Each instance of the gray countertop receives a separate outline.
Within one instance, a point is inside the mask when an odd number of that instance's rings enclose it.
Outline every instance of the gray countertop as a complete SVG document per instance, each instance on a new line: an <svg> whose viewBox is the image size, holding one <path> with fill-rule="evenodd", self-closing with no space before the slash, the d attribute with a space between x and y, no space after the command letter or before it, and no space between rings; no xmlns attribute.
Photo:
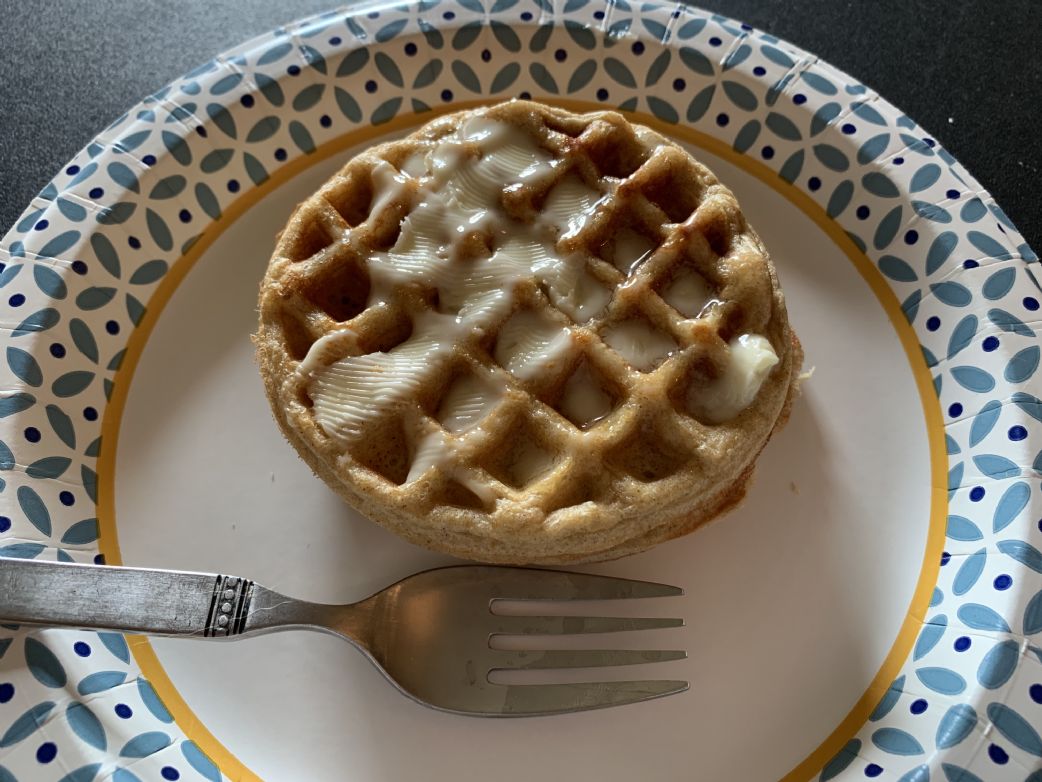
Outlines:
<svg viewBox="0 0 1042 782"><path fill-rule="evenodd" d="M1042 12L1037 0L927 2L923 0L705 0L700 6L734 17L798 45L858 78L910 115L948 148L989 190L1036 250L1042 249L1042 194L1037 182L1042 166L1042 60L1036 50L1042 38ZM328 0L244 0L238 3L205 1L69 0L18 3L7 1L0 12L0 176L0 231L6 231L37 192L96 133L142 97L223 50L283 23L330 8Z"/></svg>

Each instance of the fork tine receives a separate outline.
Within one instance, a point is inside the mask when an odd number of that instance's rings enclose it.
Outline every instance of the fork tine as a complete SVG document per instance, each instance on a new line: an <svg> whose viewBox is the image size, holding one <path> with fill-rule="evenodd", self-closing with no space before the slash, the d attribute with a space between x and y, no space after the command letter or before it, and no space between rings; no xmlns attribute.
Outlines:
<svg viewBox="0 0 1042 782"><path fill-rule="evenodd" d="M582 650L512 651L494 650L498 652L491 667L492 670L512 669L555 669L589 667L615 666L661 662L686 659L686 652L678 650Z"/></svg>
<svg viewBox="0 0 1042 782"><path fill-rule="evenodd" d="M684 625L684 620L679 618L626 618L604 617L562 616L511 616L495 615L498 623L494 625L493 634L536 635L561 635L591 633L607 633L680 627Z"/></svg>
<svg viewBox="0 0 1042 782"><path fill-rule="evenodd" d="M611 577L558 571L523 568L498 568L492 580L496 593L496 599L519 600L581 600L622 599L679 596L685 594L681 588L664 584Z"/></svg>
<svg viewBox="0 0 1042 782"><path fill-rule="evenodd" d="M643 681L600 682L573 684L522 685L508 685L501 713L505 716L527 716L578 711L629 704L682 692L689 688L688 682L675 680L649 680Z"/></svg>

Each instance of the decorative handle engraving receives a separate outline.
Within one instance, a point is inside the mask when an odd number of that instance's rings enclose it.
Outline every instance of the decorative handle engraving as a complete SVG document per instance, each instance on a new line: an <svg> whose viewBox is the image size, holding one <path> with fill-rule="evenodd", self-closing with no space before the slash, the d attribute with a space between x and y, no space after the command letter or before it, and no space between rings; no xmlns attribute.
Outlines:
<svg viewBox="0 0 1042 782"><path fill-rule="evenodd" d="M233 576L219 575L215 578L212 597L204 631L205 637L230 637L243 632L254 588L254 582Z"/></svg>

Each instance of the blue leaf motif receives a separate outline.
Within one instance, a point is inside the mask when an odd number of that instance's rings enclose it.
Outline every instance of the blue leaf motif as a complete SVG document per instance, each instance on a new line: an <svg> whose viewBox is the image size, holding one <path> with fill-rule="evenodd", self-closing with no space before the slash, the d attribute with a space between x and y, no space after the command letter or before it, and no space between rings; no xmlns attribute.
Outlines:
<svg viewBox="0 0 1042 782"><path fill-rule="evenodd" d="M675 124L679 122L679 116L671 104L657 97L649 95L646 99L652 112L658 119L671 124Z"/></svg>
<svg viewBox="0 0 1042 782"><path fill-rule="evenodd" d="M168 263L161 259L155 259L147 262L141 265L130 277L130 283L136 285L147 285L158 281L165 275L168 269Z"/></svg>
<svg viewBox="0 0 1042 782"><path fill-rule="evenodd" d="M168 227L162 217L154 211L150 209L146 209L146 225L153 240L163 251L170 251L173 247L173 239Z"/></svg>
<svg viewBox="0 0 1042 782"><path fill-rule="evenodd" d="M481 87L479 79L473 69L462 60L454 60L451 65L452 71L458 82L469 91L480 94L481 92Z"/></svg>
<svg viewBox="0 0 1042 782"><path fill-rule="evenodd" d="M98 223L104 225L118 225L126 222L135 213L137 206L135 203L127 202L118 202L99 211L96 218Z"/></svg>
<svg viewBox="0 0 1042 782"><path fill-rule="evenodd" d="M875 746L887 753L904 756L909 756L922 754L924 750L919 742L910 734L898 728L888 727L876 730L872 735L872 741Z"/></svg>
<svg viewBox="0 0 1042 782"><path fill-rule="evenodd" d="M66 710L66 718L70 727L79 738L89 745L99 750L105 750L107 746L107 739L104 728L100 720L86 704L75 702L69 705Z"/></svg>
<svg viewBox="0 0 1042 782"><path fill-rule="evenodd" d="M61 258L61 255L74 246L81 236L80 232L76 230L70 230L59 234L44 244L36 253L40 256L50 258Z"/></svg>
<svg viewBox="0 0 1042 782"><path fill-rule="evenodd" d="M75 318L70 321L70 334L76 347L86 357L96 364L99 358L98 346L88 326L81 319Z"/></svg>
<svg viewBox="0 0 1042 782"><path fill-rule="evenodd" d="M974 448L992 431L1000 416L1002 405L998 400L992 400L985 404L973 419L969 435L969 445Z"/></svg>
<svg viewBox="0 0 1042 782"><path fill-rule="evenodd" d="M839 776L857 758L862 746L862 742L858 739L854 738L849 741L824 767L819 777L819 782L827 782Z"/></svg>
<svg viewBox="0 0 1042 782"><path fill-rule="evenodd" d="M795 64L793 59L782 50L765 43L761 45L761 53L771 62L785 68L790 68ZM682 36L686 38L691 36Z"/></svg>
<svg viewBox="0 0 1042 782"><path fill-rule="evenodd" d="M881 272L887 277L899 282L913 282L919 278L913 268L905 261L893 255L885 255L880 258L878 264Z"/></svg>
<svg viewBox="0 0 1042 782"><path fill-rule="evenodd" d="M956 595L961 596L970 590L980 578L986 564L987 556L986 549L981 548L964 560L957 573L952 586L952 592Z"/></svg>
<svg viewBox="0 0 1042 782"><path fill-rule="evenodd" d="M360 47L352 50L344 57L337 69L336 74L337 78L343 78L353 74L360 70L368 61L370 55L368 49L364 47Z"/></svg>
<svg viewBox="0 0 1042 782"><path fill-rule="evenodd" d="M61 778L58 782L93 782L102 765L101 763L93 763L78 768L70 772Z"/></svg>
<svg viewBox="0 0 1042 782"><path fill-rule="evenodd" d="M722 86L723 90L726 95L737 107L746 111L754 111L758 105L758 101L753 92L742 84L734 81L723 81Z"/></svg>
<svg viewBox="0 0 1042 782"><path fill-rule="evenodd" d="M993 518L993 531L997 533L1006 528L1021 512L1028 504L1031 492L1030 485L1021 481L1013 484L1005 490L996 507Z"/></svg>
<svg viewBox="0 0 1042 782"><path fill-rule="evenodd" d="M138 678L137 683L138 691L143 703L155 718L162 722L169 724L173 722L173 718L162 703L151 684L143 678Z"/></svg>
<svg viewBox="0 0 1042 782"><path fill-rule="evenodd" d="M898 701L903 691L905 677L901 676L892 683L883 697L870 716L868 720L874 722L883 718L891 711Z"/></svg>
<svg viewBox="0 0 1042 782"><path fill-rule="evenodd" d="M1010 291L1015 281L1015 270L1009 267L1000 270L989 276L982 286L982 292L985 298L993 301L1000 299Z"/></svg>
<svg viewBox="0 0 1042 782"><path fill-rule="evenodd" d="M946 449L946 453L949 455L953 455L961 453L961 450L958 444L951 436L952 435L945 433Z"/></svg>
<svg viewBox="0 0 1042 782"><path fill-rule="evenodd" d="M645 86L648 87L652 86L658 82L668 67L671 60L671 49L664 49L656 58L648 70L645 79Z"/></svg>
<svg viewBox="0 0 1042 782"><path fill-rule="evenodd" d="M913 661L917 661L930 652L943 637L948 625L948 617L942 614L929 620L924 626L915 644L913 651Z"/></svg>
<svg viewBox="0 0 1042 782"><path fill-rule="evenodd" d="M778 174L781 179L791 184L795 182L801 172L805 155L802 149L793 153L782 166Z"/></svg>
<svg viewBox="0 0 1042 782"><path fill-rule="evenodd" d="M98 671L84 677L77 686L77 692L82 696L90 695L108 690L121 684L126 680L126 673L118 671Z"/></svg>
<svg viewBox="0 0 1042 782"><path fill-rule="evenodd" d="M400 19L389 23L380 28L375 35L375 39L377 43L383 43L392 39L400 33L404 28L409 20L405 19Z"/></svg>
<svg viewBox="0 0 1042 782"><path fill-rule="evenodd" d="M184 741L181 745L181 750L183 755L192 768L209 782L221 782L222 778L220 772L217 767L198 747L193 741Z"/></svg>
<svg viewBox="0 0 1042 782"><path fill-rule="evenodd" d="M288 128L290 136L296 146L305 154L309 154L315 151L316 147L310 133L303 124L295 120L289 123ZM212 207L219 213L215 198L211 203ZM207 187L201 183L196 187Z"/></svg>
<svg viewBox="0 0 1042 782"><path fill-rule="evenodd" d="M685 23L677 30L677 37L684 39L689 39L699 34L704 28L707 22L705 18L697 17ZM765 50L764 54L769 57Z"/></svg>
<svg viewBox="0 0 1042 782"><path fill-rule="evenodd" d="M1036 345L1019 350L1008 362L1003 373L1005 379L1011 383L1023 383L1032 377L1038 368L1040 359L1040 348Z"/></svg>
<svg viewBox="0 0 1042 782"><path fill-rule="evenodd" d="M121 267L118 253L108 238L103 233L96 233L91 236L90 243L96 257L104 269L117 279L120 277Z"/></svg>
<svg viewBox="0 0 1042 782"><path fill-rule="evenodd" d="M919 192L928 188L934 184L940 177L941 173L941 167L934 163L928 163L920 168L912 177L910 185L911 193Z"/></svg>
<svg viewBox="0 0 1042 782"><path fill-rule="evenodd" d="M17 498L20 508L27 519L39 532L46 536L51 535L51 522L50 515L44 503L37 492L29 486L20 486L16 493Z"/></svg>
<svg viewBox="0 0 1042 782"><path fill-rule="evenodd" d="M492 20L490 26L494 36L497 40L504 48L513 53L521 51L522 47L520 39L510 26L500 21Z"/></svg>
<svg viewBox="0 0 1042 782"><path fill-rule="evenodd" d="M977 679L982 686L988 689L996 689L1007 683L1014 673L1019 660L1019 645L1017 641L1007 640L996 645L984 656L978 668Z"/></svg>
<svg viewBox="0 0 1042 782"><path fill-rule="evenodd" d="M926 272L929 276L936 271L947 261L958 242L958 237L954 232L948 231L940 234L933 240L927 254Z"/></svg>
<svg viewBox="0 0 1042 782"><path fill-rule="evenodd" d="M885 150L889 144L890 138L890 134L884 133L875 136L867 140L859 149L857 153L857 162L864 165L878 158Z"/></svg>
<svg viewBox="0 0 1042 782"><path fill-rule="evenodd" d="M971 343L976 333L978 325L978 318L974 315L967 315L956 326L953 330L949 340L947 357L951 359Z"/></svg>
<svg viewBox="0 0 1042 782"><path fill-rule="evenodd" d="M939 223L947 224L952 222L951 214L941 206L918 200L912 200L912 207L916 214L924 219Z"/></svg>
<svg viewBox="0 0 1042 782"><path fill-rule="evenodd" d="M12 264L14 265L9 265L0 272L0 288L3 288L15 279L24 267L22 264Z"/></svg>
<svg viewBox="0 0 1042 782"><path fill-rule="evenodd" d="M64 299L67 295L67 287L60 274L49 267L41 264L33 266L33 276L38 288L45 294L50 297L56 299Z"/></svg>
<svg viewBox="0 0 1042 782"><path fill-rule="evenodd" d="M947 782L984 782L979 777L963 768L950 763L942 763L941 767L945 775Z"/></svg>
<svg viewBox="0 0 1042 782"><path fill-rule="evenodd" d="M1037 757L1042 757L1042 739L1032 725L1016 711L1005 704L995 702L988 705L987 714L997 730L1009 741L1020 749Z"/></svg>
<svg viewBox="0 0 1042 782"><path fill-rule="evenodd" d="M968 704L958 704L948 709L939 722L936 735L936 744L939 749L947 749L960 743L968 737L977 723L978 717L974 709Z"/></svg>
<svg viewBox="0 0 1042 782"><path fill-rule="evenodd" d="M9 545L0 547L0 558L11 558L32 559L38 556L45 548L44 544L36 543L16 543Z"/></svg>
<svg viewBox="0 0 1042 782"><path fill-rule="evenodd" d="M280 59L289 53L292 49L292 43L284 42L271 47L260 56L257 61L257 65L267 65Z"/></svg>
<svg viewBox="0 0 1042 782"><path fill-rule="evenodd" d="M964 624L973 629L1008 633L1011 632L1009 625L995 610L985 605L974 603L967 603L958 608L957 615Z"/></svg>
<svg viewBox="0 0 1042 782"><path fill-rule="evenodd" d="M860 118L865 120L873 124L881 126L886 126L887 122L878 111L876 111L868 102L860 102L853 105L853 113Z"/></svg>
<svg viewBox="0 0 1042 782"><path fill-rule="evenodd" d="M947 695L955 695L965 691L966 683L962 676L948 668L934 666L920 668L915 671L917 678L927 687L936 692Z"/></svg>
<svg viewBox="0 0 1042 782"><path fill-rule="evenodd" d="M491 92L496 93L500 93L506 91L517 79L521 73L521 69L519 63L509 63L500 70L493 79L491 86Z"/></svg>
<svg viewBox="0 0 1042 782"><path fill-rule="evenodd" d="M930 778L929 770L929 766L925 765L919 765L900 777L896 782L929 782Z"/></svg>
<svg viewBox="0 0 1042 782"><path fill-rule="evenodd" d="M93 286L83 290L76 298L76 305L81 309L85 311L91 311L102 307L112 300L116 293L116 289L112 287Z"/></svg>
<svg viewBox="0 0 1042 782"><path fill-rule="evenodd" d="M873 171L866 174L862 177L862 184L867 191L879 197L892 198L900 196L900 191L890 178L879 172Z"/></svg>
<svg viewBox="0 0 1042 782"><path fill-rule="evenodd" d="M972 299L972 294L967 287L959 283L952 281L943 282L929 285L931 292L941 301L945 304L956 307L962 307L968 305Z"/></svg>
<svg viewBox="0 0 1042 782"><path fill-rule="evenodd" d="M124 637L122 634L109 632L98 632L99 639L109 652L118 659L125 663L129 661L129 649Z"/></svg>
<svg viewBox="0 0 1042 782"><path fill-rule="evenodd" d="M812 150L816 158L827 168L834 171L841 172L846 171L849 167L850 163L846 155L839 149L829 144L822 143L814 146Z"/></svg>
<svg viewBox="0 0 1042 782"><path fill-rule="evenodd" d="M995 259L1004 259L1012 257L1012 254L1008 248L990 236L978 231L969 231L967 237L971 243L986 256Z"/></svg>
<svg viewBox="0 0 1042 782"><path fill-rule="evenodd" d="M968 390L977 393L986 393L992 391L995 387L995 379L987 372L977 367L969 366L959 366L951 369L951 374L959 385Z"/></svg>
<svg viewBox="0 0 1042 782"><path fill-rule="evenodd" d="M55 705L54 702L46 701L35 705L19 716L11 725L0 738L0 748L6 748L18 743L31 735L43 725Z"/></svg>
<svg viewBox="0 0 1042 782"><path fill-rule="evenodd" d="M0 395L0 418L4 418L21 412L31 407L36 401L34 397L29 393L19 392L5 396Z"/></svg>
<svg viewBox="0 0 1042 782"><path fill-rule="evenodd" d="M1020 476L1022 469L1009 459L1005 457L997 455L986 454L973 457L973 461L980 471L989 477L996 479L1001 479Z"/></svg>
<svg viewBox="0 0 1042 782"><path fill-rule="evenodd" d="M752 52L752 47L747 44L743 44L732 50L727 56L722 63L722 70L726 71L740 64L746 60Z"/></svg>
<svg viewBox="0 0 1042 782"><path fill-rule="evenodd" d="M531 75L540 87L547 92L553 94L558 94L559 89L555 80L547 68L541 62L535 62L530 64L529 69Z"/></svg>
<svg viewBox="0 0 1042 782"><path fill-rule="evenodd" d="M120 757L135 758L145 758L169 746L172 742L168 734L160 731L152 731L140 734L129 741L123 746L119 753Z"/></svg>
<svg viewBox="0 0 1042 782"><path fill-rule="evenodd" d="M57 396L65 398L77 395L87 388L90 384L94 377L93 373L79 370L75 370L64 374L57 378L52 385L52 392Z"/></svg>
<svg viewBox="0 0 1042 782"><path fill-rule="evenodd" d="M1004 331L1022 336L1031 337L1035 337L1035 332L1019 319L1007 312L996 308L988 311L988 318L994 325Z"/></svg>
<svg viewBox="0 0 1042 782"><path fill-rule="evenodd" d="M32 637L26 637L24 649L26 663L34 678L43 685L50 688L63 688L67 682L66 672L55 654L42 642Z"/></svg>
<svg viewBox="0 0 1042 782"><path fill-rule="evenodd" d="M32 333L48 330L58 323L60 319L60 314L58 310L51 308L45 308L30 315L21 322L11 333L11 337L17 337Z"/></svg>
<svg viewBox="0 0 1042 782"><path fill-rule="evenodd" d="M382 103L376 108L371 116L370 120L372 124L377 125L388 122L395 117L402 103L402 98L392 98Z"/></svg>
<svg viewBox="0 0 1042 782"><path fill-rule="evenodd" d="M56 457L47 457L34 461L26 467L26 473L29 477L54 479L59 477L67 470L71 463L71 459L64 457Z"/></svg>
<svg viewBox="0 0 1042 782"><path fill-rule="evenodd" d="M13 347L8 347L6 355L8 365L14 375L23 382L32 387L39 387L43 381L43 374L37 361L29 352Z"/></svg>
<svg viewBox="0 0 1042 782"><path fill-rule="evenodd" d="M997 547L1000 552L1009 556L1037 573L1042 573L1042 553L1032 545L1024 541L1016 540L1005 540L997 543Z"/></svg>
<svg viewBox="0 0 1042 782"><path fill-rule="evenodd" d="M755 120L749 120L742 128L735 137L733 144L733 148L737 151L743 153L747 151L753 144L760 133L761 125L759 121Z"/></svg>
<svg viewBox="0 0 1042 782"><path fill-rule="evenodd" d="M1033 635L1042 631L1042 591L1038 591L1031 599L1025 608L1022 625L1024 635Z"/></svg>
<svg viewBox="0 0 1042 782"><path fill-rule="evenodd" d="M854 192L854 186L852 181L845 180L838 184L830 197L826 206L826 212L829 217L834 218L843 212L849 204Z"/></svg>
<svg viewBox="0 0 1042 782"><path fill-rule="evenodd" d="M766 126L780 138L791 141L799 141L802 137L800 131L792 121L784 115L776 112L770 112L765 119Z"/></svg>
<svg viewBox="0 0 1042 782"><path fill-rule="evenodd" d="M452 40L452 48L457 51L462 51L468 48L476 40L482 29L482 22L478 21L473 21L465 24L456 31Z"/></svg>
<svg viewBox="0 0 1042 782"><path fill-rule="evenodd" d="M827 95L833 95L838 92L837 88L827 79L820 75L810 70L806 70L799 75L802 81L815 90Z"/></svg>
<svg viewBox="0 0 1042 782"><path fill-rule="evenodd" d="M687 110L686 117L688 121L694 123L701 119L705 114L711 104L715 89L715 85L710 85L703 89L692 98Z"/></svg>
<svg viewBox="0 0 1042 782"><path fill-rule="evenodd" d="M98 526L96 518L88 518L72 524L61 539L62 543L68 545L83 545L94 542L98 539Z"/></svg>
<svg viewBox="0 0 1042 782"><path fill-rule="evenodd" d="M961 486L965 468L965 463L960 461L954 467L949 470L948 477L948 483L947 485L950 499L953 496L955 491Z"/></svg>

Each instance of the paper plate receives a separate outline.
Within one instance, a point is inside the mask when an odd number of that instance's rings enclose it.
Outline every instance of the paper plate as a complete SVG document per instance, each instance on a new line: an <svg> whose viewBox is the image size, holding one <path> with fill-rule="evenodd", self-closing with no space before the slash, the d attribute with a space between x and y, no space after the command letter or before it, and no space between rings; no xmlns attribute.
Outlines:
<svg viewBox="0 0 1042 782"><path fill-rule="evenodd" d="M686 6L579 0L427 0L336 11L278 30L218 57L144 100L102 133L41 192L0 246L4 362L0 392L0 555L215 571L244 575L296 596L323 601L355 600L415 570L446 561L396 539L347 508L308 472L275 430L251 358L257 284L288 211L357 149L406 132L442 111L527 95L573 109L618 108L686 145L732 188L775 258L812 375L787 429L770 443L743 508L695 534L593 571L681 584L685 598L621 610L683 615L688 626L629 641L688 649L689 660L607 675L687 678L692 690L667 699L594 713L503 722L430 712L397 694L348 644L298 632L231 644L124 638L118 634L0 629L0 780L488 779L492 778L891 780L1042 780L1042 533L1042 402L1031 391L1040 359L1036 258L992 199L928 133L857 81L772 36Z"/></svg>

